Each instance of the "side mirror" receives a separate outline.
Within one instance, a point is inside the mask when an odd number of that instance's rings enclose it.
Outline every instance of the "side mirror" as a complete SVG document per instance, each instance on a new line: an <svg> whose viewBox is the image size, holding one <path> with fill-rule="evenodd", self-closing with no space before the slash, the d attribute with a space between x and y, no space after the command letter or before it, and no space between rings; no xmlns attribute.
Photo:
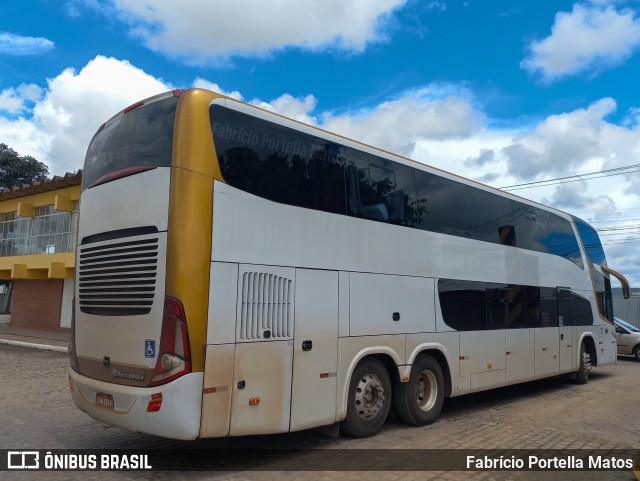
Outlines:
<svg viewBox="0 0 640 481"><path fill-rule="evenodd" d="M611 275L612 275L620 281L622 287L623 299L630 299L630 286L628 281L623 275L618 272L614 271L614 270L604 266L599 266L603 271Z"/></svg>

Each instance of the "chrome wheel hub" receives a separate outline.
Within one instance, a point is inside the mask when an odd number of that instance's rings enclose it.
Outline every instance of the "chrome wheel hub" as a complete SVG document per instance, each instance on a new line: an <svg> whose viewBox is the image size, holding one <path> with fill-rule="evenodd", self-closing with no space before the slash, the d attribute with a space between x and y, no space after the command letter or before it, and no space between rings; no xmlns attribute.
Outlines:
<svg viewBox="0 0 640 481"><path fill-rule="evenodd" d="M377 416L382 409L385 401L384 389L380 380L376 375L370 373L363 376L357 384L355 396L355 402L356 410L361 418L365 420L369 420Z"/></svg>
<svg viewBox="0 0 640 481"><path fill-rule="evenodd" d="M415 396L416 402L419 408L424 411L428 411L432 409L436 402L438 392L437 391L438 388L435 376L432 371L421 371L417 378L415 388Z"/></svg>

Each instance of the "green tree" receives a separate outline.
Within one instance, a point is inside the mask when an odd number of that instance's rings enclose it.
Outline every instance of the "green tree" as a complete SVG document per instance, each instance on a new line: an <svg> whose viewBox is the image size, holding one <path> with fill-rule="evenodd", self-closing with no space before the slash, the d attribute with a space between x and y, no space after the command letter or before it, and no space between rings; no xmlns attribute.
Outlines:
<svg viewBox="0 0 640 481"><path fill-rule="evenodd" d="M41 181L46 180L49 173L47 166L43 163L38 161L31 156L21 156L14 150L3 143L0 143L0 187L9 188L26 184L30 184L35 181Z"/></svg>

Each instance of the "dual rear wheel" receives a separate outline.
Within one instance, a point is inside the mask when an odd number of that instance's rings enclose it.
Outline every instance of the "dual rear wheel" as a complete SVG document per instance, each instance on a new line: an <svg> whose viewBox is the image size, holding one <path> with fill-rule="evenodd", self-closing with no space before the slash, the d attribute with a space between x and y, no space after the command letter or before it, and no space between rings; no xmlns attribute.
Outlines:
<svg viewBox="0 0 640 481"><path fill-rule="evenodd" d="M393 388L389 374L383 363L375 358L366 358L357 365L352 375L348 395L347 416L340 426L342 432L355 437L367 437L375 434L383 427L393 403L398 416L406 423L422 426L433 422L440 413L444 399L444 377L439 363L430 355L422 355L414 362L408 383L396 382Z"/></svg>

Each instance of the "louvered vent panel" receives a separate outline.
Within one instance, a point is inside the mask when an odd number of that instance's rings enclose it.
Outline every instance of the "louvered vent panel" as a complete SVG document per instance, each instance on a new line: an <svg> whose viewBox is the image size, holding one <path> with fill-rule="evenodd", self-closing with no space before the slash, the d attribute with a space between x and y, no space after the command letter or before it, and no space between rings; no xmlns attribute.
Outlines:
<svg viewBox="0 0 640 481"><path fill-rule="evenodd" d="M84 246L80 248L78 272L80 310L88 314L116 316L121 315L137 315L150 313L155 293L158 258L158 239L148 239L122 242L101 246Z"/></svg>
<svg viewBox="0 0 640 481"><path fill-rule="evenodd" d="M267 273L247 272L243 274L242 283L241 315L240 324L240 339L289 338L291 334L292 317L291 308L292 295L291 288L293 283L290 279Z"/></svg>

